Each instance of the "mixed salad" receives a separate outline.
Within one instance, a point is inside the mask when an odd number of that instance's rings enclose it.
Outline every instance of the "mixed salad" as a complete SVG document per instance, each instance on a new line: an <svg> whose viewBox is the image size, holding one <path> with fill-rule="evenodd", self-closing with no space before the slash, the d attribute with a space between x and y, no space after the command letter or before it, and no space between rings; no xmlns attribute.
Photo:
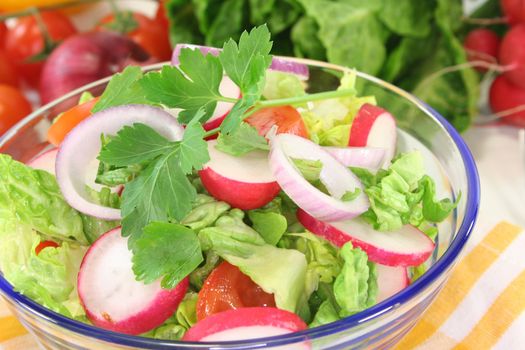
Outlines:
<svg viewBox="0 0 525 350"><path fill-rule="evenodd" d="M403 289L421 272L435 247L436 223L445 219L458 203L435 199L435 183L426 173L420 152L397 153L395 119L370 96L358 96L355 72L349 70L342 76L338 90L307 94L308 67L271 57L270 33L264 25L243 34L239 42L227 41L222 49L179 47L174 54L174 64L144 75L139 67L130 67L113 77L101 97L83 96L79 105L57 117L49 132L49 141L56 146L25 165L0 154L0 270L15 289L54 311L71 318L117 332L170 340L217 341L278 335L330 323L366 309Z"/></svg>

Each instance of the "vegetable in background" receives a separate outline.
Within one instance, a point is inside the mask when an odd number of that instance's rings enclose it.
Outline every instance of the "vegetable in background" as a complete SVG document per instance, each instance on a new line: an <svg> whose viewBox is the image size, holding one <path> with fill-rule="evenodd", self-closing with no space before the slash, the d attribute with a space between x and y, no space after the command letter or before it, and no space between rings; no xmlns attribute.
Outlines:
<svg viewBox="0 0 525 350"><path fill-rule="evenodd" d="M0 136L20 120L31 113L32 109L31 105L21 91L10 85L0 84Z"/></svg>
<svg viewBox="0 0 525 350"><path fill-rule="evenodd" d="M440 70L468 62L461 45L460 39L469 26L462 21L462 6L460 0L437 0L433 1L403 0L370 1L286 0L259 1L255 0L232 0L221 2L209 0L200 1L186 0L167 0L166 5L172 44L191 43L218 46L230 36L238 40L242 31L252 26L267 22L274 36L274 53L324 60L360 70L385 79L414 93L439 111L460 131L466 130L477 113L476 104L478 97L478 77L472 69L467 68L445 73ZM471 16L485 16L485 8L494 5L492 1ZM391 105L390 100L387 104L378 94L379 105ZM395 114L397 106L391 106L390 111Z"/></svg>
<svg viewBox="0 0 525 350"><path fill-rule="evenodd" d="M33 87L38 87L42 70L45 62L48 56L58 43L78 32L67 16L57 11L46 11L36 15L18 18L14 21L14 26L9 29L6 38L5 48L8 55L11 60L15 65L20 75ZM39 20L36 16L40 17L43 23L39 24Z"/></svg>
<svg viewBox="0 0 525 350"><path fill-rule="evenodd" d="M10 60L2 47L1 41L0 44L0 84L5 84L10 85L14 87L18 87L19 83L19 79L18 74L14 65Z"/></svg>

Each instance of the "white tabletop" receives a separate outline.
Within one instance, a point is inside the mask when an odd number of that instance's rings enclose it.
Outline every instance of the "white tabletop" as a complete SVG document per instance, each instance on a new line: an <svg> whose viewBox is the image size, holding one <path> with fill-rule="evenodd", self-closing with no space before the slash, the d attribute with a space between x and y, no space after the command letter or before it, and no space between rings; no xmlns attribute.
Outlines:
<svg viewBox="0 0 525 350"><path fill-rule="evenodd" d="M525 130L506 126L486 126L484 127L475 127L468 130L463 136L470 148L476 161L480 177L481 191L481 204L478 219L472 239L474 243L499 222L504 220L525 228Z"/></svg>

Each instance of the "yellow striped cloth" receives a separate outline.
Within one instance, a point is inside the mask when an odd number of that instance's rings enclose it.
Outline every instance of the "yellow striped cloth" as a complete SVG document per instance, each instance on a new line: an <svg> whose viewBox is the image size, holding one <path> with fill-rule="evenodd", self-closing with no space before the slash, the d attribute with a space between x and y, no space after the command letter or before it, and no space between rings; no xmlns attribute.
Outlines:
<svg viewBox="0 0 525 350"><path fill-rule="evenodd" d="M456 350L509 349L525 349L525 234L520 227L501 222L478 243L467 247L466 253L456 267L443 290L415 328L402 340L396 349L452 349ZM29 350L38 349L36 344L0 301L0 350Z"/></svg>

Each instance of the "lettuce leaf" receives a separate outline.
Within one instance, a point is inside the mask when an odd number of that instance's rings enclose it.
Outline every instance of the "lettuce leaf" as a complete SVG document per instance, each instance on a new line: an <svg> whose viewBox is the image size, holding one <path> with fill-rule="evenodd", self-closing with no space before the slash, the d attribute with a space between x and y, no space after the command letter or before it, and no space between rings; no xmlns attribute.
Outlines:
<svg viewBox="0 0 525 350"><path fill-rule="evenodd" d="M198 194L194 202L192 210L181 220L181 224L187 226L197 232L206 227L210 226L222 215L227 212L230 207L226 202L217 201L212 197L202 194Z"/></svg>
<svg viewBox="0 0 525 350"><path fill-rule="evenodd" d="M234 209L226 215L221 217L216 221L215 226L202 229L199 234L203 250L214 250L219 256L238 268L247 275L266 292L274 294L277 308L295 312L305 284L307 263L304 254L295 250L278 248L268 244L264 240L257 232L243 222L244 213L240 210Z"/></svg>
<svg viewBox="0 0 525 350"><path fill-rule="evenodd" d="M351 169L360 179L365 187L365 192L368 196L370 201L370 208L362 216L379 231L391 231L399 229L406 224L415 225L432 238L436 235L436 230L432 223L440 222L445 219L456 206L460 198L453 202L449 199L435 200L435 186L433 180L425 174L423 158L420 152L414 151L400 155L394 159L390 167L386 170L381 170L375 175L364 169L356 168Z"/></svg>
<svg viewBox="0 0 525 350"><path fill-rule="evenodd" d="M272 70L268 70L266 74L266 83L262 94L265 99L280 99L305 95L305 83L299 79L297 75L294 74L281 72Z"/></svg>
<svg viewBox="0 0 525 350"><path fill-rule="evenodd" d="M354 96L337 99L330 99L312 103L309 108L301 113L311 139L318 144L328 146L347 146L352 122L356 114L361 106L366 103L376 104L375 98L371 96L357 97L357 90ZM342 76L339 89L355 89L356 79L356 71L349 71Z"/></svg>
<svg viewBox="0 0 525 350"><path fill-rule="evenodd" d="M61 193L56 180L54 176L45 171L33 169L19 162L4 154L0 154L0 172L2 179L0 183L0 210L9 213L9 217L16 217L18 223L27 225L31 228L49 237L56 239L88 244L87 240L84 234L82 220L80 214L66 203Z"/></svg>
<svg viewBox="0 0 525 350"><path fill-rule="evenodd" d="M13 285L16 290L48 308L66 316L81 319L85 316L84 311L79 301L76 289L77 275L83 258L87 248L74 243L64 242L57 248L45 248L37 255L34 250L43 238L27 225L18 224L13 220L15 229L8 231L0 230L0 269L7 280Z"/></svg>
<svg viewBox="0 0 525 350"><path fill-rule="evenodd" d="M339 316L345 317L365 309L375 304L378 291L377 278L377 273L375 264L368 262L368 258L365 252L358 248L353 248L352 243L346 243L342 248L340 252L341 256L344 260L344 264L340 274L337 277L334 283L334 295L337 302L340 307Z"/></svg>
<svg viewBox="0 0 525 350"><path fill-rule="evenodd" d="M120 220L112 221L106 221L81 213L80 214L83 225L83 229L88 242L91 244L104 233L120 225ZM94 203L113 208L120 208L120 196L116 193L111 192L109 188L105 187L98 191L96 191L86 186L86 191Z"/></svg>

